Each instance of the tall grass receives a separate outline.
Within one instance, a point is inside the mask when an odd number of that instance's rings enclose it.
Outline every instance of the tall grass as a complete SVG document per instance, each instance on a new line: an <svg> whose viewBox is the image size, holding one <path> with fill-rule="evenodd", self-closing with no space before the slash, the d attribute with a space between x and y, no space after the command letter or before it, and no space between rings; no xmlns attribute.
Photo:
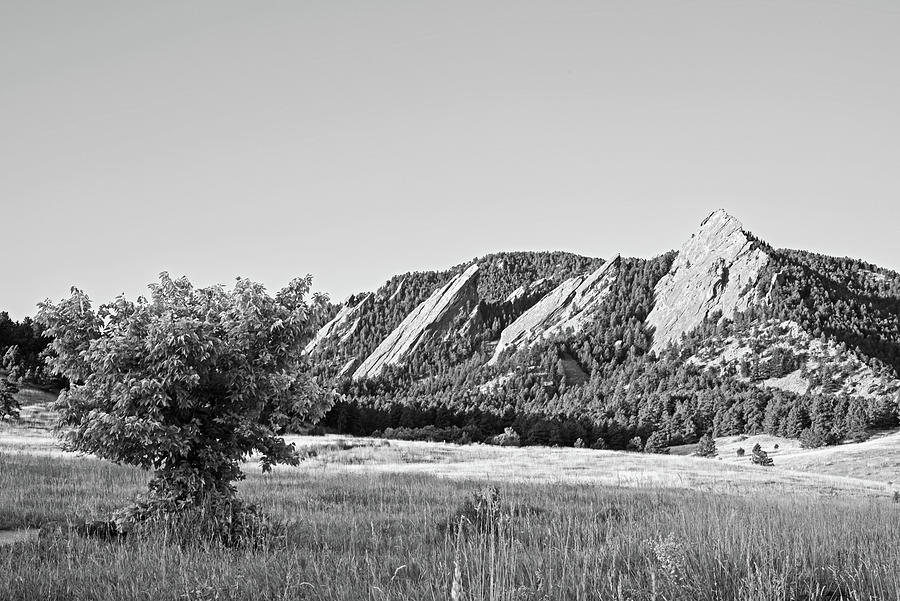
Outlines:
<svg viewBox="0 0 900 601"><path fill-rule="evenodd" d="M786 499L645 488L499 484L501 507L487 519L458 523L460 503L486 483L450 481L426 476L349 474L332 470L303 468L249 477L241 486L243 496L259 505L285 527L253 547L231 549L200 544L180 544L178 533L162 529L145 538L109 543L75 537L36 541L0 548L0 599L341 599L449 599L456 575L456 598L472 600L611 599L747 599L900 599L900 506L888 500L831 498L808 496ZM7 526L35 525L50 519L104 516L142 490L146 478L138 472L94 461L0 455L0 515Z"/></svg>

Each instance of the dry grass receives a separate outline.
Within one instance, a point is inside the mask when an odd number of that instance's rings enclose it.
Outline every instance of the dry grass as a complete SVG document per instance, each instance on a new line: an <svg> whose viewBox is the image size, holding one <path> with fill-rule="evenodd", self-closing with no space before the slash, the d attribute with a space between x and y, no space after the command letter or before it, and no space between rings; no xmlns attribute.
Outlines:
<svg viewBox="0 0 900 601"><path fill-rule="evenodd" d="M484 483L408 474L351 473L312 465L271 475L251 474L240 490L286 526L286 537L267 539L251 550L174 545L165 531L150 539L108 543L78 538L28 542L0 549L0 599L447 599L457 561L465 599L833 599L900 598L900 507L886 500L752 494L717 494L657 488L498 482L503 504L499 515L457 537L447 525L460 501ZM143 474L91 460L3 455L0 459L0 502L7 525L89 516L104 517L143 487Z"/></svg>
<svg viewBox="0 0 900 601"><path fill-rule="evenodd" d="M325 438L296 438L311 457L298 468L279 468L265 477L250 466L240 491L285 527L284 537L269 537L253 548L233 549L174 544L172 533L161 532L149 539L112 543L76 538L27 542L0 548L0 599L196 599L200 600L289 599L448 599L455 571L465 599L541 600L546 599L730 599L751 600L900 599L900 509L880 483L687 457L666 457L573 449L468 447L426 443ZM0 527L38 526L49 520L106 518L144 488L147 475L132 469L54 452L45 433L0 430ZM449 525L458 506L473 491L489 483L498 487L504 503L498 515L458 534Z"/></svg>

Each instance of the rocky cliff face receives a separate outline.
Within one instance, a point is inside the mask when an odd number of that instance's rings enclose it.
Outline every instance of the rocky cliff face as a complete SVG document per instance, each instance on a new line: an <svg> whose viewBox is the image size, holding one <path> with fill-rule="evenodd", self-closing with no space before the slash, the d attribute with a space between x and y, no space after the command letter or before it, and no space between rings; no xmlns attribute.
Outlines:
<svg viewBox="0 0 900 601"><path fill-rule="evenodd" d="M373 294L367 293L355 303L352 297L347 301L334 318L323 326L305 348L304 353L313 354L329 341L336 339L345 340L353 334L358 326L361 313L366 310L373 298Z"/></svg>
<svg viewBox="0 0 900 601"><path fill-rule="evenodd" d="M682 334L698 326L713 312L721 310L723 317L730 318L737 312L745 310L752 304L760 300L755 287L759 274L770 258L744 230L739 221L721 210L713 213L703 221L699 230L682 247L668 274L659 281L655 288L656 302L647 319L647 324L655 329L652 349L658 350L673 342L678 342Z"/></svg>
<svg viewBox="0 0 900 601"><path fill-rule="evenodd" d="M352 377L356 380L377 377L387 365L396 365L401 363L410 353L432 341L442 338L460 317L468 315L478 301L477 287L478 275L478 265L474 264L454 277L413 310L387 338L381 342L374 352L365 359L354 372Z"/></svg>
<svg viewBox="0 0 900 601"><path fill-rule="evenodd" d="M495 365L504 350L533 344L541 338L548 338L567 329L577 332L592 319L594 313L609 293L616 279L621 259L617 256L592 273L571 278L563 282L507 327L503 331L494 353L487 365Z"/></svg>

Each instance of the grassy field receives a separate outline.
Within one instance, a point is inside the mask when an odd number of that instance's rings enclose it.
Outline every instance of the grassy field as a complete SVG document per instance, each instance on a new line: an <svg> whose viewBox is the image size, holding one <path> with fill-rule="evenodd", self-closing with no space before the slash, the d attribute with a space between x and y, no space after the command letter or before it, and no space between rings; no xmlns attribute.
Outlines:
<svg viewBox="0 0 900 601"><path fill-rule="evenodd" d="M176 542L178 533L162 531L146 539L112 543L76 537L34 541L0 547L0 599L451 599L499 599L522 600L563 599L900 599L900 504L893 503L887 483L841 476L762 468L725 461L569 449L468 447L430 444L297 438L310 458L297 468L280 468L266 477L250 465L240 493L263 507L283 529L252 548L228 549ZM107 518L142 490L147 475L132 469L58 453L39 430L0 430L0 528L34 527L51 520ZM458 531L454 516L462 503L488 486L498 487L500 506Z"/></svg>

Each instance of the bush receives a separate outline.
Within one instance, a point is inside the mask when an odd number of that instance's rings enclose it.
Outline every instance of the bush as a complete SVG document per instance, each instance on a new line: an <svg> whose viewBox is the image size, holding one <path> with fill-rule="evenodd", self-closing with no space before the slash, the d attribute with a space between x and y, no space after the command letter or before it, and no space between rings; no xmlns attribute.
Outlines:
<svg viewBox="0 0 900 601"><path fill-rule="evenodd" d="M439 531L449 530L454 533L460 526L465 530L469 530L481 534L494 531L501 520L509 516L509 511L502 510L502 502L500 490L495 487L488 487L472 493L454 512L445 522L439 522L437 526Z"/></svg>
<svg viewBox="0 0 900 601"><path fill-rule="evenodd" d="M0 377L0 422L7 419L14 420L18 419L20 406L14 395L18 392L17 386Z"/></svg>
<svg viewBox="0 0 900 601"><path fill-rule="evenodd" d="M736 453L737 457L744 457L746 452L744 448L740 447L736 450Z"/></svg>
<svg viewBox="0 0 900 601"><path fill-rule="evenodd" d="M757 443L753 448L752 452L751 461L754 464L768 467L773 466L774 462L773 461L764 450L762 450L761 446Z"/></svg>
<svg viewBox="0 0 900 601"><path fill-rule="evenodd" d="M598 437L596 441L591 445L591 448L597 450L604 450L608 448L606 441L602 437Z"/></svg>
<svg viewBox="0 0 900 601"><path fill-rule="evenodd" d="M501 446L521 446L521 440L519 435L512 427L507 427L502 434L497 435L490 439L490 444Z"/></svg>
<svg viewBox="0 0 900 601"><path fill-rule="evenodd" d="M697 456L710 458L715 456L717 453L715 442L711 434L712 433L705 433L698 443L696 454Z"/></svg>
<svg viewBox="0 0 900 601"><path fill-rule="evenodd" d="M630 451L639 452L643 449L643 442L639 436L636 436L627 442L626 450Z"/></svg>

